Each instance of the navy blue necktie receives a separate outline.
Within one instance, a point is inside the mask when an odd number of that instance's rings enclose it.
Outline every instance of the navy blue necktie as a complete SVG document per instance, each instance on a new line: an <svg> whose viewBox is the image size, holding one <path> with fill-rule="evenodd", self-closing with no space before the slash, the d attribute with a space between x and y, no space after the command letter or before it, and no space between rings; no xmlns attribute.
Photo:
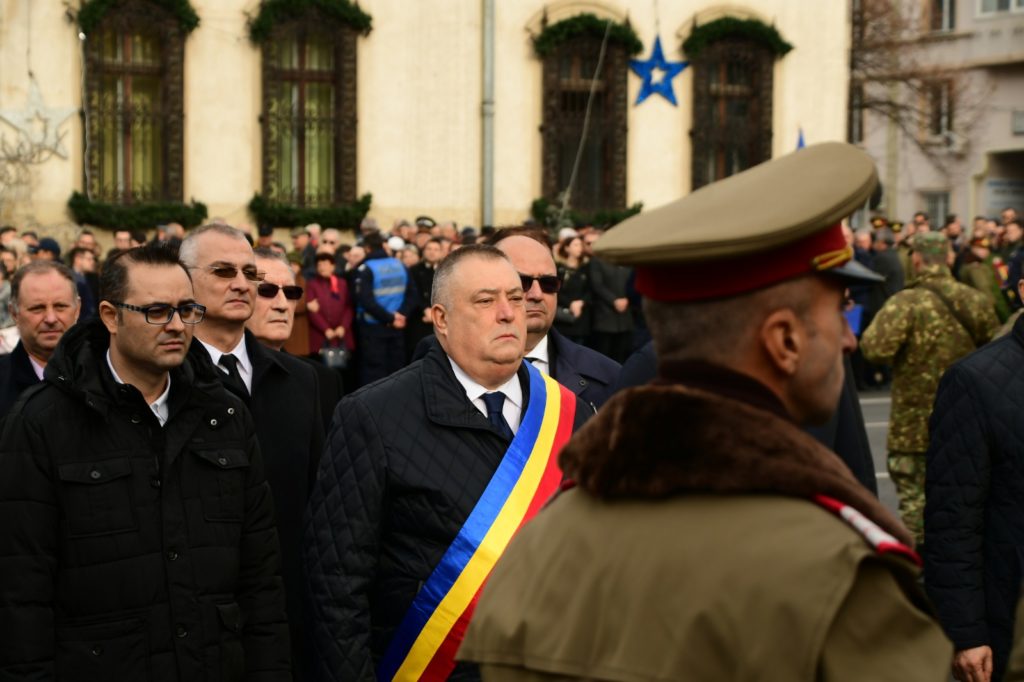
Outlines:
<svg viewBox="0 0 1024 682"><path fill-rule="evenodd" d="M502 409L506 398L505 394L500 392L485 393L482 397L487 408L487 415L489 420L502 434L509 441L513 440L514 435L509 425L503 415Z"/></svg>

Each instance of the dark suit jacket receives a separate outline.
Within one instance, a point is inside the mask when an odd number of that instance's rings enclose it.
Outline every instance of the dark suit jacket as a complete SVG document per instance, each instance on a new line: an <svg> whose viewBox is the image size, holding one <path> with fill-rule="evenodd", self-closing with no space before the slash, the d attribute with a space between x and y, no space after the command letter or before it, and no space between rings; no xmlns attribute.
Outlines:
<svg viewBox="0 0 1024 682"><path fill-rule="evenodd" d="M11 353L6 355L0 355L0 417L5 416L17 400L23 391L39 382L23 344L19 341Z"/></svg>
<svg viewBox="0 0 1024 682"><path fill-rule="evenodd" d="M568 388L595 412L612 394L612 390L621 370L621 366L615 361L596 351L571 341L552 327L548 332L549 350L549 362L552 378Z"/></svg>
<svg viewBox="0 0 1024 682"><path fill-rule="evenodd" d="M302 360L265 347L247 330L245 331L246 348L253 366L252 396L240 395L253 414L258 439L265 463L266 475L272 491L281 547L282 567L297 679L301 679L302 661L309 661L309 650L304 647L305 637L303 625L308 604L305 594L301 543L304 513L323 447L325 434L319 398L319 386L315 370ZM210 364L209 355L200 342L193 341L189 351ZM227 376L215 368L218 377Z"/></svg>
<svg viewBox="0 0 1024 682"><path fill-rule="evenodd" d="M838 407L826 424L804 429L811 435L836 453L850 469L859 482L877 496L877 482L868 439L856 389L853 382L850 361L848 356L844 359L845 373L844 385ZM623 366L620 376L613 389L613 393L623 389L646 384L657 376L657 362L653 344L649 342L633 354Z"/></svg>

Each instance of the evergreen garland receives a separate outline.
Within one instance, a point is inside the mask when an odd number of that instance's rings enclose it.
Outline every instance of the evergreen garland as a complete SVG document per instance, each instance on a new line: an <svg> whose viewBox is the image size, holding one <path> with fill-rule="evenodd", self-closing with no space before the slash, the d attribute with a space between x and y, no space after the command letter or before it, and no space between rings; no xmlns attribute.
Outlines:
<svg viewBox="0 0 1024 682"><path fill-rule="evenodd" d="M119 229L154 229L157 225L175 222L189 228L201 224L207 216L207 206L194 200L189 204L168 202L164 203L149 203L125 205L112 204L92 201L82 193L74 192L68 202L68 207L76 222L114 230Z"/></svg>
<svg viewBox="0 0 1024 682"><path fill-rule="evenodd" d="M302 18L311 7L317 9L325 18L348 25L362 35L368 35L372 29L372 18L357 5L345 0L264 0L260 6L257 16L249 21L250 40L258 45L269 40L275 25Z"/></svg>
<svg viewBox="0 0 1024 682"><path fill-rule="evenodd" d="M534 49L538 56L545 57L565 42L584 35L602 41L606 31L607 21L589 13L584 13L547 26L533 39ZM612 23L608 42L622 45L628 54L635 55L642 50L643 44L629 23Z"/></svg>
<svg viewBox="0 0 1024 682"><path fill-rule="evenodd" d="M106 13L124 1L122 0L84 0L77 14L77 20L81 31L87 35L98 27ZM198 27L200 20L197 13L188 0L144 0L168 10L175 17L184 32L188 33Z"/></svg>
<svg viewBox="0 0 1024 682"><path fill-rule="evenodd" d="M271 201L259 194L255 195L248 205L249 211L260 225L267 225L275 227L290 227L304 226L311 223L317 223L326 228L356 229L369 211L373 195L367 193L351 204L333 207L307 208Z"/></svg>
<svg viewBox="0 0 1024 682"><path fill-rule="evenodd" d="M768 48L778 57L782 57L794 47L784 40L774 26L770 26L756 19L741 19L734 17L724 17L700 26L695 26L689 37L682 44L684 54L689 58L695 58L712 43L725 38L738 37L756 42Z"/></svg>
<svg viewBox="0 0 1024 682"><path fill-rule="evenodd" d="M639 202L627 208L617 209L603 209L592 212L583 212L572 209L568 209L560 225L557 218L560 208L543 197L533 200L531 207L531 215L538 223L554 230L569 226L577 227L592 226L603 228L609 228L638 213L642 210L643 204Z"/></svg>

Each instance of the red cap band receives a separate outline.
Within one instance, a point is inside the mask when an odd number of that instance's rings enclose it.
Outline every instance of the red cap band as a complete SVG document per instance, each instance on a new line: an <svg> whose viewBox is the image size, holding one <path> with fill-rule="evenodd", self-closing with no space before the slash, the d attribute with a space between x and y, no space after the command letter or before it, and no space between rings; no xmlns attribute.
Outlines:
<svg viewBox="0 0 1024 682"><path fill-rule="evenodd" d="M846 263L851 256L840 226L836 225L772 250L746 254L736 257L666 266L636 266L635 286L639 293L654 300L666 302L679 302L708 300L727 297L754 291L807 273L823 272Z"/></svg>

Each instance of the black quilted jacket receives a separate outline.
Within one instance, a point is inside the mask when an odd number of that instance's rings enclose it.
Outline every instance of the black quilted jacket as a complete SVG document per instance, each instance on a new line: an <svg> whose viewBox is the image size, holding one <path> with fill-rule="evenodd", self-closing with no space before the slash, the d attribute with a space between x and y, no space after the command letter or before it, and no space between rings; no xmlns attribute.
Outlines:
<svg viewBox="0 0 1024 682"><path fill-rule="evenodd" d="M1008 335L981 348L949 368L940 383L930 423L930 445L927 456L924 559L926 588L937 608L941 622L957 650L988 644L994 648L996 679L1001 679L1012 637L1014 612L1020 590L1024 552L1024 349L1024 317Z"/></svg>
<svg viewBox="0 0 1024 682"><path fill-rule="evenodd" d="M440 346L435 344L423 359L394 374L343 399L336 412L310 503L305 536L308 579L314 614L313 631L320 680L352 682L375 679L375 669L403 615L476 504L507 448L507 443L467 398ZM479 680L475 666L458 665L451 680ZM577 400L577 425L592 411ZM526 387L526 369L520 369L520 381Z"/></svg>

